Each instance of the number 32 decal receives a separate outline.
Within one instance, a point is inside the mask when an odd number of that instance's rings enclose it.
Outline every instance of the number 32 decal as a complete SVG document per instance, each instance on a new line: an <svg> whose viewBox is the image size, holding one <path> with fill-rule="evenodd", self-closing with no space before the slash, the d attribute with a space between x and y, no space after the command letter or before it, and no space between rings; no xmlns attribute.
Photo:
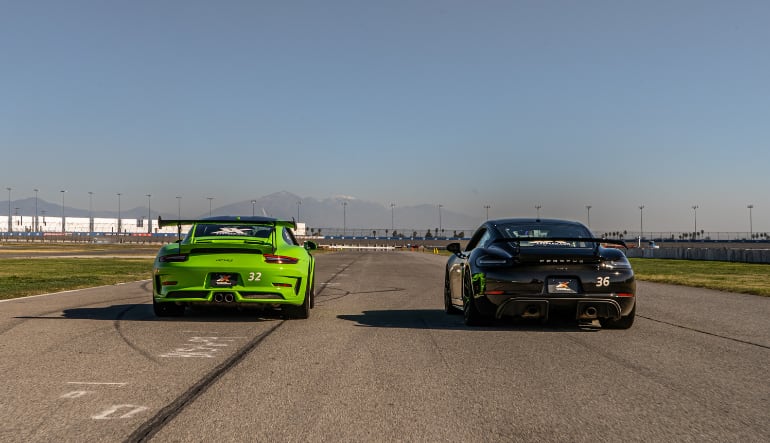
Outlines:
<svg viewBox="0 0 770 443"><path fill-rule="evenodd" d="M262 276L262 273L260 272L250 272L249 275L248 281L260 281Z"/></svg>
<svg viewBox="0 0 770 443"><path fill-rule="evenodd" d="M610 285L610 277L597 277L596 282L596 286L599 287L605 287Z"/></svg>

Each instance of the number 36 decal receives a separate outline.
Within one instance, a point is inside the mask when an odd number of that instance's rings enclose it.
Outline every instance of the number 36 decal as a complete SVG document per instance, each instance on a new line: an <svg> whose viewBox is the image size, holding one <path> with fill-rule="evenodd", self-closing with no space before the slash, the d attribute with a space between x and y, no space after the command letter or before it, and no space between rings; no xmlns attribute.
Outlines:
<svg viewBox="0 0 770 443"><path fill-rule="evenodd" d="M610 285L610 277L597 277L596 282L596 286L599 287L605 287Z"/></svg>

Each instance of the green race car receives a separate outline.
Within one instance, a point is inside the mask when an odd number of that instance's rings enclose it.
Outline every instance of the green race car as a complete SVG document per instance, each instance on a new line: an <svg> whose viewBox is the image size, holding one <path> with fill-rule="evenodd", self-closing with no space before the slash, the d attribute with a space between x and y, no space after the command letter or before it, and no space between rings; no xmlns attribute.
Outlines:
<svg viewBox="0 0 770 443"><path fill-rule="evenodd" d="M267 308L279 308L287 318L307 318L314 303L314 259L310 252L318 247L310 240L300 246L291 229L296 227L294 221L283 221L267 217L219 216L195 220L157 220L160 227L176 225L180 233L182 225L192 225L185 237L160 249L154 263L153 288L153 306L156 317L183 316L186 306L219 306Z"/></svg>

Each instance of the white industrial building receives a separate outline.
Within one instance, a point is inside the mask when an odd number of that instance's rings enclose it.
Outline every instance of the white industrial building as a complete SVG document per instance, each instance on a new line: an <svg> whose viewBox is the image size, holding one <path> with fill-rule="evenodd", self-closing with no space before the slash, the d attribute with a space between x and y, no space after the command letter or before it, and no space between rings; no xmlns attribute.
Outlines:
<svg viewBox="0 0 770 443"><path fill-rule="evenodd" d="M33 216L13 215L11 219L10 232L19 233L37 233L50 234L73 233L91 233L103 235L127 234L131 235L146 234L177 234L177 226L157 227L157 220L137 219L121 218L119 227L118 218L93 218L93 226L89 217L81 217L39 216L37 222ZM8 216L0 216L0 232L9 232ZM305 234L305 223L297 223L296 234L301 236ZM61 224L64 219L64 228ZM187 231L183 227L183 232Z"/></svg>

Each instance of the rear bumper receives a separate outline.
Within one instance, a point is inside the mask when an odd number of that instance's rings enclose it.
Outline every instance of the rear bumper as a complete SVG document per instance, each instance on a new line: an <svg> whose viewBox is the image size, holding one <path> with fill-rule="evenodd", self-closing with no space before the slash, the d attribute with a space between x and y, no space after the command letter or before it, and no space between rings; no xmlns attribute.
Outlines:
<svg viewBox="0 0 770 443"><path fill-rule="evenodd" d="M496 318L509 317L515 317L547 320L554 311L574 313L574 318L579 320L612 319L616 320L631 313L635 305L635 297L621 297L613 296L599 297L577 294L570 297L562 297L540 296L542 297L499 295L481 295L476 300L476 306L482 314Z"/></svg>

